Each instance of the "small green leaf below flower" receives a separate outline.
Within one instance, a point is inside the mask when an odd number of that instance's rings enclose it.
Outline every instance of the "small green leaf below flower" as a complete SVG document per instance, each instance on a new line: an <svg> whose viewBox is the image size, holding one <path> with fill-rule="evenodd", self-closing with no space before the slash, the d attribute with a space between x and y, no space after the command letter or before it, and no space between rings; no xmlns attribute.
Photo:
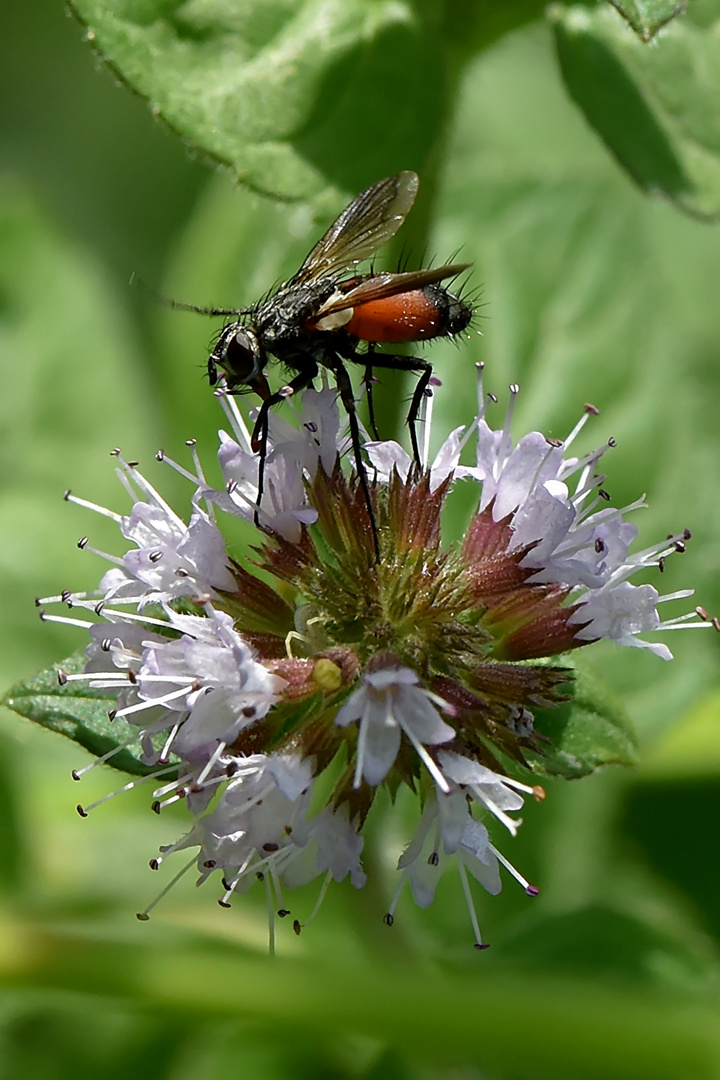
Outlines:
<svg viewBox="0 0 720 1080"><path fill-rule="evenodd" d="M128 741L120 736L127 735L127 725L119 733L108 713L115 703L117 696L92 688L86 682L59 684L58 672L70 675L82 672L86 658L83 651L79 651L56 665L39 673L31 679L16 684L0 699L0 703L20 715L50 730L66 736L95 756L105 756L123 743L123 747L107 759L107 764L120 771L135 775L145 775L157 769L141 762L141 747L139 739Z"/></svg>
<svg viewBox="0 0 720 1080"><path fill-rule="evenodd" d="M562 661L574 669L574 680L568 684L569 701L550 710L535 709L535 733L549 740L543 756L530 761L534 772L549 776L556 776L572 779L588 775L607 765L636 765L638 760L636 738L629 718L620 704L614 699L595 672L580 660L564 657Z"/></svg>

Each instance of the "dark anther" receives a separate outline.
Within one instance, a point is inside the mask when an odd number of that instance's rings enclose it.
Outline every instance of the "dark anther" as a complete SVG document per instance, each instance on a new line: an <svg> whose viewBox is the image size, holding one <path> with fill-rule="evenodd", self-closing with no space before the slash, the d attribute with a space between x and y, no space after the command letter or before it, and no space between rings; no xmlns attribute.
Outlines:
<svg viewBox="0 0 720 1080"><path fill-rule="evenodd" d="M434 851L428 858L428 865L435 866L439 865L439 856L438 852Z"/></svg>
<svg viewBox="0 0 720 1080"><path fill-rule="evenodd" d="M155 800L151 805L151 808L154 813L160 815L161 805L159 800Z"/></svg>
<svg viewBox="0 0 720 1080"><path fill-rule="evenodd" d="M278 844L274 842L268 842L262 845L262 849L267 852L271 853L275 852L280 849Z"/></svg>
<svg viewBox="0 0 720 1080"><path fill-rule="evenodd" d="M71 773L72 779L75 781L79 781L81 778L77 770L72 769Z"/></svg>
<svg viewBox="0 0 720 1080"><path fill-rule="evenodd" d="M136 918L140 921L145 922L149 921L150 916L146 912L136 913Z"/></svg>
<svg viewBox="0 0 720 1080"><path fill-rule="evenodd" d="M156 563L162 559L163 555L162 551L157 550L150 553L148 557L152 563Z"/></svg>
<svg viewBox="0 0 720 1080"><path fill-rule="evenodd" d="M108 717L110 721L114 720L117 714L117 709L110 709L108 712Z"/></svg>
<svg viewBox="0 0 720 1080"><path fill-rule="evenodd" d="M474 944L474 948L479 951L483 951L489 948L489 943L483 943L477 942Z"/></svg>
<svg viewBox="0 0 720 1080"><path fill-rule="evenodd" d="M299 936L302 928L299 920L295 919L293 923L293 928L295 935Z"/></svg>
<svg viewBox="0 0 720 1080"><path fill-rule="evenodd" d="M72 595L72 591L67 589L63 589L61 593L61 601L67 603L71 599Z"/></svg>
<svg viewBox="0 0 720 1080"><path fill-rule="evenodd" d="M58 669L57 676L58 683L60 686L64 686L68 683L68 678L67 674L64 669Z"/></svg>
<svg viewBox="0 0 720 1080"><path fill-rule="evenodd" d="M164 460L164 451L163 449L159 449L156 454L155 456L157 461L159 462L163 462Z"/></svg>
<svg viewBox="0 0 720 1080"><path fill-rule="evenodd" d="M599 409L591 403L585 403L584 408L586 412L592 415L599 415Z"/></svg>
<svg viewBox="0 0 720 1080"><path fill-rule="evenodd" d="M658 566L660 573L664 573L665 569L665 563L666 561L664 556L661 556L658 561Z"/></svg>
<svg viewBox="0 0 720 1080"><path fill-rule="evenodd" d="M186 446L191 447L191 448L197 445L197 439L193 438L186 440Z"/></svg>
<svg viewBox="0 0 720 1080"><path fill-rule="evenodd" d="M617 442L615 438L611 437L607 440L607 444L609 448L614 448L617 446Z"/></svg>
<svg viewBox="0 0 720 1080"><path fill-rule="evenodd" d="M77 813L83 818L87 818L88 814L80 803L76 807Z"/></svg>
<svg viewBox="0 0 720 1080"><path fill-rule="evenodd" d="M89 539L90 538L86 536L81 538L77 542L77 547L82 550L87 546Z"/></svg>
<svg viewBox="0 0 720 1080"><path fill-rule="evenodd" d="M132 669L128 669L127 674L128 681L133 685L137 684L138 678L137 680L137 675Z"/></svg>
<svg viewBox="0 0 720 1080"><path fill-rule="evenodd" d="M109 652L112 646L112 642L110 638L107 638L102 641L100 646L102 651Z"/></svg>
<svg viewBox="0 0 720 1080"><path fill-rule="evenodd" d="M211 859L210 860L206 860L203 864L204 867L208 869L213 869L216 865L216 861Z"/></svg>
<svg viewBox="0 0 720 1080"><path fill-rule="evenodd" d="M291 912L287 909L278 909L277 914L279 918L284 918L288 916Z"/></svg>
<svg viewBox="0 0 720 1080"><path fill-rule="evenodd" d="M158 858L151 858L149 861L149 866L151 870L156 871L159 869L160 864Z"/></svg>
<svg viewBox="0 0 720 1080"><path fill-rule="evenodd" d="M594 545L596 553L601 554L605 549L605 543L601 538L597 538Z"/></svg>
<svg viewBox="0 0 720 1080"><path fill-rule="evenodd" d="M128 468L135 468L139 465L139 461L135 460L131 460L133 461L128 461L127 464Z"/></svg>
<svg viewBox="0 0 720 1080"><path fill-rule="evenodd" d="M383 922L390 927L394 924L394 917L391 913L387 913L383 918Z"/></svg>
<svg viewBox="0 0 720 1080"><path fill-rule="evenodd" d="M608 492L601 488L598 492L599 497L609 502L611 498L610 494Z"/></svg>
<svg viewBox="0 0 720 1080"><path fill-rule="evenodd" d="M95 614L99 616L103 611L105 604L105 600L99 602L95 605L94 610Z"/></svg>
<svg viewBox="0 0 720 1080"><path fill-rule="evenodd" d="M67 489L64 493L63 497L65 501L68 501L71 495L71 489Z"/></svg>
<svg viewBox="0 0 720 1080"><path fill-rule="evenodd" d="M695 610L697 615L704 621L709 621L709 616L707 611L705 608L698 605Z"/></svg>
<svg viewBox="0 0 720 1080"><path fill-rule="evenodd" d="M533 885L528 885L525 890L527 895L533 897L538 896L540 891L538 887Z"/></svg>
<svg viewBox="0 0 720 1080"><path fill-rule="evenodd" d="M231 908L231 904L230 903L223 900L224 899L219 899L218 902L219 906L226 909L230 909Z"/></svg>
<svg viewBox="0 0 720 1080"><path fill-rule="evenodd" d="M674 546L677 553L683 553L687 550L685 544L681 541L676 541Z"/></svg>

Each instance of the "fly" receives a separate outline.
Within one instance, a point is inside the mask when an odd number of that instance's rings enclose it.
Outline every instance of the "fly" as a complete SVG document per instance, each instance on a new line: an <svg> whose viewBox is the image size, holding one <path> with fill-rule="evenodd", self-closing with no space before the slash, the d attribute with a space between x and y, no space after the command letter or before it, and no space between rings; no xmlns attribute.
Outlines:
<svg viewBox="0 0 720 1080"><path fill-rule="evenodd" d="M321 367L331 371L348 418L355 466L369 514L376 557L379 557L378 537L360 437L355 398L345 362L362 365L373 433L377 436L371 389L374 367L395 369L419 374L407 418L415 461L421 463L416 427L421 405L433 371L426 359L376 351L376 345L408 343L456 335L467 327L473 310L439 283L463 272L471 264L453 264L431 269L394 273L384 272L347 276L351 269L371 256L395 235L412 207L420 183L416 172L406 170L380 181L362 192L347 206L309 254L296 274L271 296L248 308L237 310L198 309L209 314L234 316L234 320L225 326L208 361L209 381L214 386L222 379L228 394L256 391L262 401L252 435L252 449L259 454L258 508L262 497L269 410L279 402L311 385ZM264 371L271 357L281 361L293 374L287 385L272 393ZM367 351L359 351L360 342L367 343Z"/></svg>

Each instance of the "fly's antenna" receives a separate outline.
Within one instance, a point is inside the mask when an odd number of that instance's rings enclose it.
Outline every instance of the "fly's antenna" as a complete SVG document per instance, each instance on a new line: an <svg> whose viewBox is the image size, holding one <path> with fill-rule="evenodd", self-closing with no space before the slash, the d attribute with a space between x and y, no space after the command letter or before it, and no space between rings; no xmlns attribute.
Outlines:
<svg viewBox="0 0 720 1080"><path fill-rule="evenodd" d="M240 316L249 314L252 309L230 309L214 308L186 303L169 298L153 289L133 271L128 283L132 287L139 287L143 292L151 297L154 301L172 309L188 311L208 316Z"/></svg>

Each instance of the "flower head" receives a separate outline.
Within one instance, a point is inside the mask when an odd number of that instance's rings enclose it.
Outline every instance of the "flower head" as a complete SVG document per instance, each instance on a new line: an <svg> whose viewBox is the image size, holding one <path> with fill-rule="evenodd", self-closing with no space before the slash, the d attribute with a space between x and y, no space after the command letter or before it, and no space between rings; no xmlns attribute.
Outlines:
<svg viewBox="0 0 720 1080"><path fill-rule="evenodd" d="M497 820L514 836L525 797L544 793L513 774L541 768L548 741L536 724L545 711L568 701L573 671L553 658L604 637L670 657L667 648L640 635L687 624L687 617L662 623L657 610L662 598L652 586L630 584L633 572L662 564L669 552L682 549L686 533L634 554L635 526L625 519L642 501L618 511L610 507L596 466L611 444L578 458L568 454L591 410L563 444L533 432L514 444L509 430L516 387L502 428L490 428L481 386L479 413L469 428L453 431L430 466L418 467L397 443L367 442L374 529L359 479L346 469L347 444L333 390L308 390L294 407L296 424L272 413L261 500L258 457L234 398L221 396L230 432L221 432L219 458L226 486L216 490L206 481L193 445L193 471L158 455L193 483L193 513L185 525L133 464L117 455L119 476L133 503L127 517L68 496L69 500L113 517L130 549L112 562L96 593L52 597L93 613L93 622L78 622L89 634L85 671L60 677L82 681L113 696L112 716L128 725L128 744L139 730L144 762L162 782L154 789L154 810L184 798L195 823L162 857L190 848L200 881L221 878L221 905L263 879L274 910L287 915L284 891L320 878L323 892L332 879L363 886L363 828L380 786L411 788L423 802L419 825L398 863L399 885L385 921L391 923L405 881L420 907L431 903L444 866L453 862L461 875L477 946L482 946L467 873L491 893L499 892L503 867L533 896L537 892L493 844L487 827ZM450 487L459 480L476 488L476 507L460 545L443 545L441 513ZM257 544L242 562L230 556L216 514L231 532L234 517L258 522ZM474 438L475 462L461 465L461 456Z"/></svg>

